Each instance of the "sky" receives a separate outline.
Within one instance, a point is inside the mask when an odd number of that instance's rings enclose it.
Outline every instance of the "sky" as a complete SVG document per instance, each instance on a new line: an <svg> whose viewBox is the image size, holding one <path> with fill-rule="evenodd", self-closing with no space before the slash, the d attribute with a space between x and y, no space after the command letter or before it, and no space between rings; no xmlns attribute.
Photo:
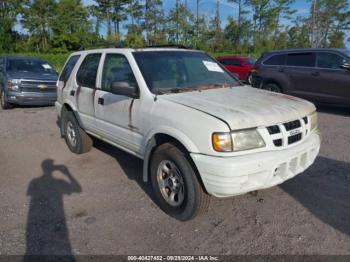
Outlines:
<svg viewBox="0 0 350 262"><path fill-rule="evenodd" d="M227 18L230 16L236 18L237 16L238 9L236 5L232 3L230 3L226 0L221 0L220 12L222 23L223 28L227 22ZM295 17L296 18L300 16L303 17L309 15L311 3L311 1L303 0L296 0L291 7L296 10ZM215 14L216 4L216 0L201 0L200 9L201 14L203 14L207 17L213 17ZM163 0L164 6L165 11L167 11L174 7L176 2L175 0ZM196 0L187 0L188 5L191 10L195 13L196 4ZM84 4L88 5L94 2L93 0L83 0ZM286 20L281 22L287 25L292 22L287 20ZM350 38L350 29L346 34L346 39ZM347 41L346 44L350 50L350 42ZM106 30L104 27L102 31L103 34ZM186 0L179 0L183 2Z"/></svg>

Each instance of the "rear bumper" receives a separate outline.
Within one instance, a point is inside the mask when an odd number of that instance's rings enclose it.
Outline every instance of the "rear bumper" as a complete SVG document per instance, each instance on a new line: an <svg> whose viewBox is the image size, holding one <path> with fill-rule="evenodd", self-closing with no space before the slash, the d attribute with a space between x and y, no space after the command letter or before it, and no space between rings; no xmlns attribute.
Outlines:
<svg viewBox="0 0 350 262"><path fill-rule="evenodd" d="M197 167L207 192L212 195L219 197L225 197L243 194L252 191L268 188L279 184L301 173L313 163L320 149L320 136L316 131L302 143L296 146L286 149L252 154L234 157L218 157L196 154L192 153L191 156Z"/></svg>
<svg viewBox="0 0 350 262"><path fill-rule="evenodd" d="M57 100L57 96L56 92L50 93L39 93L41 92L34 93L30 93L20 92L22 93L14 92L8 92L7 96L7 100L9 103L21 105L54 105L55 101Z"/></svg>

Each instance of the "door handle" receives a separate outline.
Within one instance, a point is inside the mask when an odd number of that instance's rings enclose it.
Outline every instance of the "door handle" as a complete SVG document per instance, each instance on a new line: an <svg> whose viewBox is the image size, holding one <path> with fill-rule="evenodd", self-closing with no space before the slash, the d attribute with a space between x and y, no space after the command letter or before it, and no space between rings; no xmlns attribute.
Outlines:
<svg viewBox="0 0 350 262"><path fill-rule="evenodd" d="M104 98L100 97L98 99L98 104L103 105L104 105Z"/></svg>
<svg viewBox="0 0 350 262"><path fill-rule="evenodd" d="M320 75L320 73L316 71L317 72L312 72L311 75L316 77Z"/></svg>

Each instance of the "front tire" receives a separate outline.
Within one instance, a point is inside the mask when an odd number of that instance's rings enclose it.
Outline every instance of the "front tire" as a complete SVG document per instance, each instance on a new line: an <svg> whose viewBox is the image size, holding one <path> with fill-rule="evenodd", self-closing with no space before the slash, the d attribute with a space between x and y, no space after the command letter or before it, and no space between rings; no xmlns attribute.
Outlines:
<svg viewBox="0 0 350 262"><path fill-rule="evenodd" d="M91 150L92 144L92 140L86 132L80 127L78 122L74 115L71 111L70 111L64 113L62 121L65 121L63 122L64 134L65 140L70 150L74 153L78 154L82 154L87 152Z"/></svg>
<svg viewBox="0 0 350 262"><path fill-rule="evenodd" d="M190 220L200 213L206 210L209 206L210 196L204 192L203 188L199 182L196 173L189 160L188 154L172 143L166 143L159 146L152 155L150 167L151 181L156 200L160 208L169 215L179 220L184 221Z"/></svg>
<svg viewBox="0 0 350 262"><path fill-rule="evenodd" d="M4 90L1 90L0 93L0 104L2 109L4 110L11 109L12 107L12 105L11 104L7 102Z"/></svg>

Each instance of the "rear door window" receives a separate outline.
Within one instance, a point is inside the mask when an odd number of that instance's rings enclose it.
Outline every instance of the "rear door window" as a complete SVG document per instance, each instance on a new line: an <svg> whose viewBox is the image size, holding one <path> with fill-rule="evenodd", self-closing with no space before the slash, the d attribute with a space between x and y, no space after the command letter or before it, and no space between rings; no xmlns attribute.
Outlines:
<svg viewBox="0 0 350 262"><path fill-rule="evenodd" d="M322 52L317 54L317 65L319 68L332 69L340 69L343 64L346 63L346 59L343 59L345 58L341 56L333 53L328 53Z"/></svg>
<svg viewBox="0 0 350 262"><path fill-rule="evenodd" d="M316 59L315 53L308 52L310 53L296 53L288 54L287 59L287 64L288 66L305 67L315 67Z"/></svg>
<svg viewBox="0 0 350 262"><path fill-rule="evenodd" d="M84 59L78 71L77 76L77 81L78 85L91 88L95 88L96 84L96 78L99 64L101 56L101 53L96 53L92 54L88 54Z"/></svg>
<svg viewBox="0 0 350 262"><path fill-rule="evenodd" d="M268 59L264 62L264 65L273 65L277 66L284 65L285 63L285 61L286 55L282 54L278 55L275 55Z"/></svg>
<svg viewBox="0 0 350 262"><path fill-rule="evenodd" d="M241 64L240 60L236 59L231 59L227 60L227 65L234 66L240 66Z"/></svg>
<svg viewBox="0 0 350 262"><path fill-rule="evenodd" d="M60 76L59 81L63 81L66 82L69 78L73 69L75 66L77 62L80 57L80 55L73 55L75 56L71 56L65 66Z"/></svg>

